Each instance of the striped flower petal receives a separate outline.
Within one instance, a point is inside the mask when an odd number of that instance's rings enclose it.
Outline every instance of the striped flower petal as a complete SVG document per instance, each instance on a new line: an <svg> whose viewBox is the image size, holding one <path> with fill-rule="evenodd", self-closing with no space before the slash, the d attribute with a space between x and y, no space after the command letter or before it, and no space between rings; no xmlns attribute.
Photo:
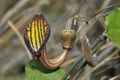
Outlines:
<svg viewBox="0 0 120 80"><path fill-rule="evenodd" d="M29 23L25 31L24 35L24 39L26 44L28 48L31 52L32 54L37 55L41 53L41 52L44 48L48 40L50 33L50 28L46 20L42 14L39 14L35 15L31 21Z"/></svg>

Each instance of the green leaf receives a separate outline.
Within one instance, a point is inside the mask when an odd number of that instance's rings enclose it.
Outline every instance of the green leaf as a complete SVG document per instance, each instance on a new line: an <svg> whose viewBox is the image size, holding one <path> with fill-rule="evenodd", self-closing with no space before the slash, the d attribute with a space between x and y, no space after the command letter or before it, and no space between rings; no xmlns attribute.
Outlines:
<svg viewBox="0 0 120 80"><path fill-rule="evenodd" d="M65 70L60 68L55 70L50 70L46 68L41 64L40 63L38 60L34 59L32 60L26 65L25 69L27 78L29 79L27 80L61 80L64 74L65 74Z"/></svg>
<svg viewBox="0 0 120 80"><path fill-rule="evenodd" d="M106 31L107 36L111 39L114 44L116 44L120 49L120 8L116 8L113 12L114 13L109 14L106 18L105 23L107 27L107 33Z"/></svg>

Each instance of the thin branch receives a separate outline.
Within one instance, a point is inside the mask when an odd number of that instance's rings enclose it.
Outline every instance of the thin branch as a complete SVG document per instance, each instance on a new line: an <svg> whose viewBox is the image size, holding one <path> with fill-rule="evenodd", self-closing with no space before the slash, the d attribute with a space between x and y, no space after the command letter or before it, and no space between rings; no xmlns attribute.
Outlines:
<svg viewBox="0 0 120 80"><path fill-rule="evenodd" d="M120 78L120 74L117 75L109 79L110 80L116 80Z"/></svg>
<svg viewBox="0 0 120 80"><path fill-rule="evenodd" d="M7 12L2 18L2 20L0 22L0 28L2 28L2 26L6 23L9 18L19 10L25 5L26 5L27 2L29 2L29 0L20 0L16 3L16 5L12 7L14 8L12 8L8 11Z"/></svg>
<svg viewBox="0 0 120 80"><path fill-rule="evenodd" d="M63 63L60 67L63 67L73 63L74 62L78 59L78 55L77 57L75 57Z"/></svg>
<svg viewBox="0 0 120 80"><path fill-rule="evenodd" d="M73 80L77 80L82 72L84 71L82 70L86 70L85 69L88 65L86 64L88 64L86 60L85 62L83 62L79 68L78 72L76 74L73 79Z"/></svg>
<svg viewBox="0 0 120 80"><path fill-rule="evenodd" d="M116 56L116 57L111 58L109 61L120 59L120 56Z"/></svg>
<svg viewBox="0 0 120 80"><path fill-rule="evenodd" d="M111 42L108 43L104 45L100 48L100 51L104 50L109 47L113 45L115 45Z"/></svg>
<svg viewBox="0 0 120 80"><path fill-rule="evenodd" d="M74 64L70 66L70 67L65 74L62 79L63 80L65 80L73 69L76 65L84 59L84 56L80 57L73 63Z"/></svg>
<svg viewBox="0 0 120 80"><path fill-rule="evenodd" d="M86 80L86 77L87 79L89 75L93 73L91 72L93 72L101 66L107 62L120 51L118 48L117 50L112 53L111 55L106 58L101 62L92 69L85 74L81 79L82 80Z"/></svg>
<svg viewBox="0 0 120 80"><path fill-rule="evenodd" d="M12 23L9 19L7 23L16 34L24 47L26 49L28 58L31 60L32 58L32 56L25 44L22 36L13 23Z"/></svg>

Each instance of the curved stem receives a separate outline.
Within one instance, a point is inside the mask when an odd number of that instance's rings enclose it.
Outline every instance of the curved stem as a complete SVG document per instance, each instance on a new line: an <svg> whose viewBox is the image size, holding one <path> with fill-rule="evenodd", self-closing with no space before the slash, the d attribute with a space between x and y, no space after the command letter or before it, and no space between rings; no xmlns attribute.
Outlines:
<svg viewBox="0 0 120 80"><path fill-rule="evenodd" d="M62 40L62 44L63 50L60 54L60 55L55 58L51 59L47 58L46 49L45 47L39 56L38 54L37 57L42 64L47 68L50 69L54 69L58 67L63 63L67 56L68 51L71 49L72 49L76 36L75 31L73 30L62 30L61 34Z"/></svg>
<svg viewBox="0 0 120 80"><path fill-rule="evenodd" d="M63 49L63 50L60 55L55 58L51 59L50 60L47 56L46 49L44 49L40 55L39 54L38 58L43 65L47 68L52 69L54 69L58 67L63 63L66 58L68 51L68 49Z"/></svg>

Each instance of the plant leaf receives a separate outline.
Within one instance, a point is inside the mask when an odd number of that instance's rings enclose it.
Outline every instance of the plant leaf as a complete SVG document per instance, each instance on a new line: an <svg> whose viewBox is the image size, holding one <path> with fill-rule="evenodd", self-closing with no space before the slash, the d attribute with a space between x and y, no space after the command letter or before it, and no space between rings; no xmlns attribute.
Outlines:
<svg viewBox="0 0 120 80"><path fill-rule="evenodd" d="M111 39L114 44L116 44L120 49L120 8L116 8L113 12L114 13L109 14L106 18L105 23L107 27L107 33L106 31L107 36Z"/></svg>
<svg viewBox="0 0 120 80"><path fill-rule="evenodd" d="M61 80L64 74L65 74L65 70L60 68L55 70L50 70L46 68L41 64L39 62L37 59L35 59L31 60L26 66L25 69L27 78L29 79L27 80Z"/></svg>

